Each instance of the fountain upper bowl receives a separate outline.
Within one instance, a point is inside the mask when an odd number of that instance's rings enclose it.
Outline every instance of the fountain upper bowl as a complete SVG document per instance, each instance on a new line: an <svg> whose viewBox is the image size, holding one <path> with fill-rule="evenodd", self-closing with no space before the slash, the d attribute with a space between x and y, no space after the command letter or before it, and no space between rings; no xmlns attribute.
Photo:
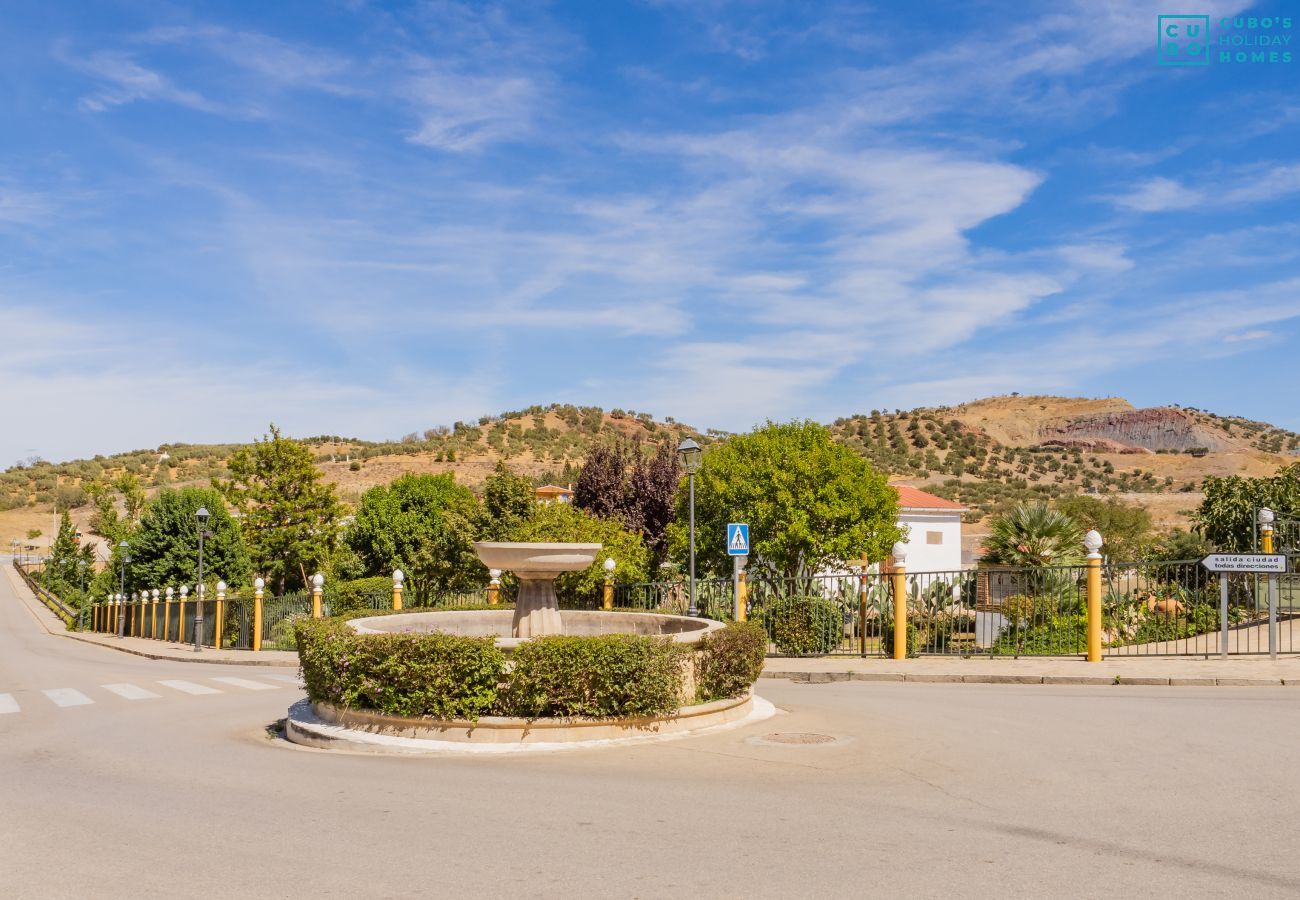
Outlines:
<svg viewBox="0 0 1300 900"><path fill-rule="evenodd" d="M597 543L536 543L514 542L475 542L474 548L480 559L488 568L521 573L560 573L585 569L593 563L603 544Z"/></svg>

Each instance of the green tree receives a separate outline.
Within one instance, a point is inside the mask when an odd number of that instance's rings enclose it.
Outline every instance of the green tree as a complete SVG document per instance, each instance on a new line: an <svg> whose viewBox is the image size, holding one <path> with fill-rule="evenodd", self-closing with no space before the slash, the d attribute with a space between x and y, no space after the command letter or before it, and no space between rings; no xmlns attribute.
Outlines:
<svg viewBox="0 0 1300 900"><path fill-rule="evenodd" d="M484 506L485 520L483 524L483 532L489 540L503 540L527 518L536 504L536 497L533 484L528 478L513 473L502 461L498 461L492 474L486 479L484 487Z"/></svg>
<svg viewBox="0 0 1300 900"><path fill-rule="evenodd" d="M1256 510L1263 507L1293 516L1300 515L1300 462L1282 468L1273 476L1252 478L1243 476L1207 477L1203 484L1204 499L1193 515L1196 530L1218 550L1228 552L1245 552L1252 549Z"/></svg>
<svg viewBox="0 0 1300 900"><path fill-rule="evenodd" d="M473 541L483 518L474 492L456 482L452 472L439 475L406 474L388 485L375 486L364 493L355 520L344 536L347 546L361 558L368 575L388 575L396 568L403 569L409 588L418 599L443 591L463 591L485 583L488 574L474 552Z"/></svg>
<svg viewBox="0 0 1300 900"><path fill-rule="evenodd" d="M1117 561L1134 561L1144 558L1154 538L1153 522L1150 513L1143 507L1127 504L1113 498L1104 499L1082 495L1076 495L1059 500L1055 507L1085 529L1095 529L1104 536L1106 556Z"/></svg>
<svg viewBox="0 0 1300 900"><path fill-rule="evenodd" d="M897 523L897 494L871 465L846 446L833 442L829 430L815 422L807 421L784 424L769 423L745 435L735 436L704 454L702 468L696 477L697 564L704 572L730 573L724 535L726 522L749 522L751 536L751 567L789 578L807 577L826 567L859 557L864 551L872 560L883 560L903 534ZM676 520L671 529L674 556L684 557L687 540L688 498L684 480L678 495Z"/></svg>
<svg viewBox="0 0 1300 900"><path fill-rule="evenodd" d="M312 574L323 567L337 544L342 507L331 484L324 482L306 443L285 438L272 423L269 435L235 452L228 463L230 481L214 481L214 485L241 514L243 531L255 571L280 593L288 589L305 589Z"/></svg>
<svg viewBox="0 0 1300 900"><path fill-rule="evenodd" d="M514 541L540 542L600 543L602 548L592 565L581 571L561 574L556 581L557 595L567 599L581 599L591 601L599 597L604 583L603 561L610 558L615 559L614 579L616 583L638 583L649 579L650 554L640 536L626 529L617 520L597 517L571 505L557 504L535 506L529 518L522 523L510 537Z"/></svg>
<svg viewBox="0 0 1300 900"><path fill-rule="evenodd" d="M198 526L195 512L205 507L210 515L206 531L211 535L204 540L204 580L210 584L222 579L232 586L243 585L252 579L252 565L239 525L229 513L220 492L210 488L187 487L178 490L162 489L145 507L137 529L130 543L132 561L127 570L127 590L162 588L169 586L195 585L198 575Z"/></svg>
<svg viewBox="0 0 1300 900"><path fill-rule="evenodd" d="M983 561L993 564L1028 568L1081 565L1086 557L1083 543L1084 529L1065 513L1051 509L1043 502L1020 506L992 520L990 533L983 543Z"/></svg>
<svg viewBox="0 0 1300 900"><path fill-rule="evenodd" d="M80 603L82 584L89 584L94 575L94 549L90 546L79 546L76 536L76 530L66 509L61 516L59 529L52 546L50 556L42 575L43 584L66 602L76 605Z"/></svg>

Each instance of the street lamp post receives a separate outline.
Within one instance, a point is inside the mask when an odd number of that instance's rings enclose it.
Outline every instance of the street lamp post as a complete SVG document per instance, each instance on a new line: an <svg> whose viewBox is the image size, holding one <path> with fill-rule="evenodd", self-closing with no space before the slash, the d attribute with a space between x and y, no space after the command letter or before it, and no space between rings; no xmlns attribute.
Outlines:
<svg viewBox="0 0 1300 900"><path fill-rule="evenodd" d="M702 464L702 448L692 439L686 438L679 445L677 452L680 461L688 474L689 490L689 541L690 545L689 562L689 606L687 612L687 616L699 616L699 610L696 602L695 531L695 503L694 478Z"/></svg>
<svg viewBox="0 0 1300 900"><path fill-rule="evenodd" d="M198 578L196 600L194 649L196 653L201 652L204 622L204 575L203 566L204 544L207 533L206 528L210 515L206 507L200 507L196 513L199 543L198 552Z"/></svg>
<svg viewBox="0 0 1300 900"><path fill-rule="evenodd" d="M123 597L125 593L125 580L126 568L131 559L129 552L129 544L124 538L118 545L120 556L120 571L117 628L117 636L122 639L125 635L125 619L121 606Z"/></svg>

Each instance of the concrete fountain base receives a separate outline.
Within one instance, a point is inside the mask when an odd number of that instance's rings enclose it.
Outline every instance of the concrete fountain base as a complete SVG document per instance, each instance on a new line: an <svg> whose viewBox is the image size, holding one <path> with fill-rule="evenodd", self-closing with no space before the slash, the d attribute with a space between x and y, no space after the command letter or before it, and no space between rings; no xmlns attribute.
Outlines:
<svg viewBox="0 0 1300 900"><path fill-rule="evenodd" d="M290 742L314 748L375 755L410 755L450 753L492 753L609 747L713 733L762 721L776 714L773 704L751 693L743 697L684 707L671 716L590 720L483 717L475 722L391 716L362 710L343 710L328 704L312 704L304 699L290 708L284 733Z"/></svg>

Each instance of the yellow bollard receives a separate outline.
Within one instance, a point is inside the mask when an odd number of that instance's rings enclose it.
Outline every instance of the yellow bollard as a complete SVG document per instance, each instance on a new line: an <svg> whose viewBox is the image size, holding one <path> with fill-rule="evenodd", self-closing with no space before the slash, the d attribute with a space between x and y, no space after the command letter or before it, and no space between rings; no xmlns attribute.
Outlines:
<svg viewBox="0 0 1300 900"><path fill-rule="evenodd" d="M894 630L893 659L904 660L907 656L907 602L905 552L900 555L901 543L895 545L894 555L895 559L892 578L892 588L894 604Z"/></svg>
<svg viewBox="0 0 1300 900"><path fill-rule="evenodd" d="M133 595L133 602L131 606L130 633L132 637L140 637L140 632L141 620L142 602Z"/></svg>
<svg viewBox="0 0 1300 900"><path fill-rule="evenodd" d="M312 588L312 617L317 619L322 617L323 613L322 608L323 585L324 577L321 573L317 573L311 578Z"/></svg>
<svg viewBox="0 0 1300 900"><path fill-rule="evenodd" d="M489 605L497 605L499 596L501 570L494 569L490 569L490 582L488 588L488 601Z"/></svg>
<svg viewBox="0 0 1300 900"><path fill-rule="evenodd" d="M607 558L603 565L605 576L603 591L603 610L612 610L614 597L613 580L613 574L617 565L613 558Z"/></svg>
<svg viewBox="0 0 1300 900"><path fill-rule="evenodd" d="M170 607L173 597L173 590L170 586L165 589L165 597L163 607L164 616L163 623L162 640L168 640L170 620Z"/></svg>
<svg viewBox="0 0 1300 900"><path fill-rule="evenodd" d="M737 590L737 600L735 614L735 620L738 622L745 622L747 617L747 573L745 569L741 569L738 573Z"/></svg>
<svg viewBox="0 0 1300 900"><path fill-rule="evenodd" d="M214 640L214 647L218 650L222 650L224 618L225 596L227 587L224 581L218 581L216 586L217 592L215 607Z"/></svg>
<svg viewBox="0 0 1300 900"><path fill-rule="evenodd" d="M402 601L402 597L404 574L400 569L396 569L393 573L392 604L392 609L396 611L402 610L403 606Z"/></svg>
<svg viewBox="0 0 1300 900"><path fill-rule="evenodd" d="M1261 533L1262 551L1265 554L1274 554L1274 530L1272 525L1262 525L1260 529Z"/></svg>
<svg viewBox="0 0 1300 900"><path fill-rule="evenodd" d="M261 650L263 626L263 598L264 580L258 576L254 583L254 612L252 642L252 648L255 652Z"/></svg>
<svg viewBox="0 0 1300 900"><path fill-rule="evenodd" d="M1102 658L1102 635L1101 569L1102 557L1099 551L1103 543L1101 535L1095 530L1091 530L1085 535L1084 544L1088 552L1086 563L1087 619L1087 662L1100 662Z"/></svg>
<svg viewBox="0 0 1300 900"><path fill-rule="evenodd" d="M158 619L157 615L160 592L155 587L151 594L152 599L151 606L151 638L155 640L158 638Z"/></svg>
<svg viewBox="0 0 1300 900"><path fill-rule="evenodd" d="M182 586L180 590L180 595L178 605L178 616L177 643L185 643L184 626L185 628L185 605L187 601L188 593L188 586Z"/></svg>

